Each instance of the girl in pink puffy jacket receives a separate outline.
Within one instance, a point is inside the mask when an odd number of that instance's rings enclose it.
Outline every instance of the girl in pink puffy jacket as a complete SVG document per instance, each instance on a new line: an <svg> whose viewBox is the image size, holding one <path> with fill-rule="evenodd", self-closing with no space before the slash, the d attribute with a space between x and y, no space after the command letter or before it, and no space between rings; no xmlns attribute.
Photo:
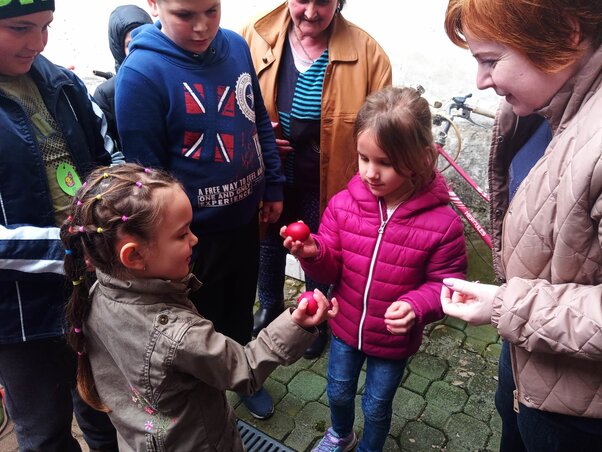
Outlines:
<svg viewBox="0 0 602 452"><path fill-rule="evenodd" d="M333 336L330 344L327 393L331 410L332 424L314 451L351 450L358 441L353 430L355 398L360 370L367 360L366 384L362 400L364 432L357 451L382 451L391 423L393 398L402 378L407 359L417 351L421 343L424 326L443 317L439 296L443 278L466 274L467 259L461 220L448 204L450 200L444 179L435 169L437 155L432 136L429 103L414 89L387 87L369 96L357 116L354 131L360 172L348 183L347 188L333 197L324 212L318 232L302 242L286 236L284 226L281 231L285 247L299 259L306 274L317 281L334 285L333 293L340 305L339 315L330 321Z"/></svg>

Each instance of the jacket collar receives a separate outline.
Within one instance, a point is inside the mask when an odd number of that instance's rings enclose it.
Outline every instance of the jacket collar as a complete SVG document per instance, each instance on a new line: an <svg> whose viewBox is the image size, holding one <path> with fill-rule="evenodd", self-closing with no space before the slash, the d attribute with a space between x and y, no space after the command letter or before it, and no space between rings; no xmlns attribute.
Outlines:
<svg viewBox="0 0 602 452"><path fill-rule="evenodd" d="M174 281L158 279L143 279L139 278L121 279L116 278L104 273L97 269L96 273L98 281L95 285L99 284L105 289L111 290L115 299L121 302L133 304L154 304L158 302L164 302L168 300L174 301L180 299L187 299L189 292L196 290L201 287L202 283L191 273L180 281Z"/></svg>
<svg viewBox="0 0 602 452"><path fill-rule="evenodd" d="M538 111L538 114L549 120L551 126L554 132L562 124L570 120L579 110L581 106L602 83L602 45L593 53L579 72L569 79L551 100L549 104Z"/></svg>
<svg viewBox="0 0 602 452"><path fill-rule="evenodd" d="M350 38L350 29L353 25L346 20L339 12L333 19L331 34L328 43L328 52L330 61L347 61L352 62L358 60L358 55L353 42ZM284 43L284 38L288 32L288 28L292 20L289 13L287 3L285 2L255 22L254 27L256 31L266 42L273 49L280 38Z"/></svg>

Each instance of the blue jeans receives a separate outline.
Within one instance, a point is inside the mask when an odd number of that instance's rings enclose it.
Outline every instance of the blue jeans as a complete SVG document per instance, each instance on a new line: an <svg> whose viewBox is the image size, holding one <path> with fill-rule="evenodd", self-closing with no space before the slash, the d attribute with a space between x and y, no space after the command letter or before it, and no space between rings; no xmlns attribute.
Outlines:
<svg viewBox="0 0 602 452"><path fill-rule="evenodd" d="M355 417L355 400L360 372L365 360L367 362L365 390L362 399L362 408L364 416L364 432L356 451L382 451L391 425L393 398L401 382L407 360L389 360L366 355L365 353L349 346L337 337L332 336L328 362L328 375L327 392L331 413L332 428L340 436L346 436L352 431Z"/></svg>
<svg viewBox="0 0 602 452"><path fill-rule="evenodd" d="M498 386L495 397L496 407L502 419L502 435L500 447L500 452L557 452L602 451L602 419L587 418L548 412L531 408L519 403L519 414L513 410L513 392L515 387L512 370L509 344L504 341L500 355L498 373Z"/></svg>
<svg viewBox="0 0 602 452"><path fill-rule="evenodd" d="M6 389L6 402L9 415L14 423L20 452L38 451L51 452L78 452L82 449L72 435L72 420L74 412L85 439L90 448L105 451L118 451L116 432L107 415L92 408L83 402L75 389L76 363L75 353L61 338L14 344L0 345L0 381Z"/></svg>

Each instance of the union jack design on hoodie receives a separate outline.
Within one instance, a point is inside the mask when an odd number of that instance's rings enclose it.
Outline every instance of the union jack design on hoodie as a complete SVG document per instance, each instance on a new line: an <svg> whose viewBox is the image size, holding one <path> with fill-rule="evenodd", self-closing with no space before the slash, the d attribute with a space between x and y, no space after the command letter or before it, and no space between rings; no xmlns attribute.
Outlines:
<svg viewBox="0 0 602 452"><path fill-rule="evenodd" d="M282 201L283 177L280 170L280 161L270 121L265 108L247 44L238 34L221 28L204 55L195 55L177 46L155 25L145 25L134 31L129 54L120 69L116 84L116 110L119 133L126 159L169 170L182 182L193 206L193 232L198 233L220 231L248 224L256 214L260 201Z"/></svg>

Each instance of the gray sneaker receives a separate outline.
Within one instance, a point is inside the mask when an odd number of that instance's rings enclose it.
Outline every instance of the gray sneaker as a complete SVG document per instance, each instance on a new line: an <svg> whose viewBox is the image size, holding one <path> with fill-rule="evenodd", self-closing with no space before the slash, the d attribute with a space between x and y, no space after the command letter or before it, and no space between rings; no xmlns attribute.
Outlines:
<svg viewBox="0 0 602 452"><path fill-rule="evenodd" d="M344 437L339 437L332 428L329 428L318 444L311 452L344 452L352 450L355 446L357 442L357 437L353 431Z"/></svg>

